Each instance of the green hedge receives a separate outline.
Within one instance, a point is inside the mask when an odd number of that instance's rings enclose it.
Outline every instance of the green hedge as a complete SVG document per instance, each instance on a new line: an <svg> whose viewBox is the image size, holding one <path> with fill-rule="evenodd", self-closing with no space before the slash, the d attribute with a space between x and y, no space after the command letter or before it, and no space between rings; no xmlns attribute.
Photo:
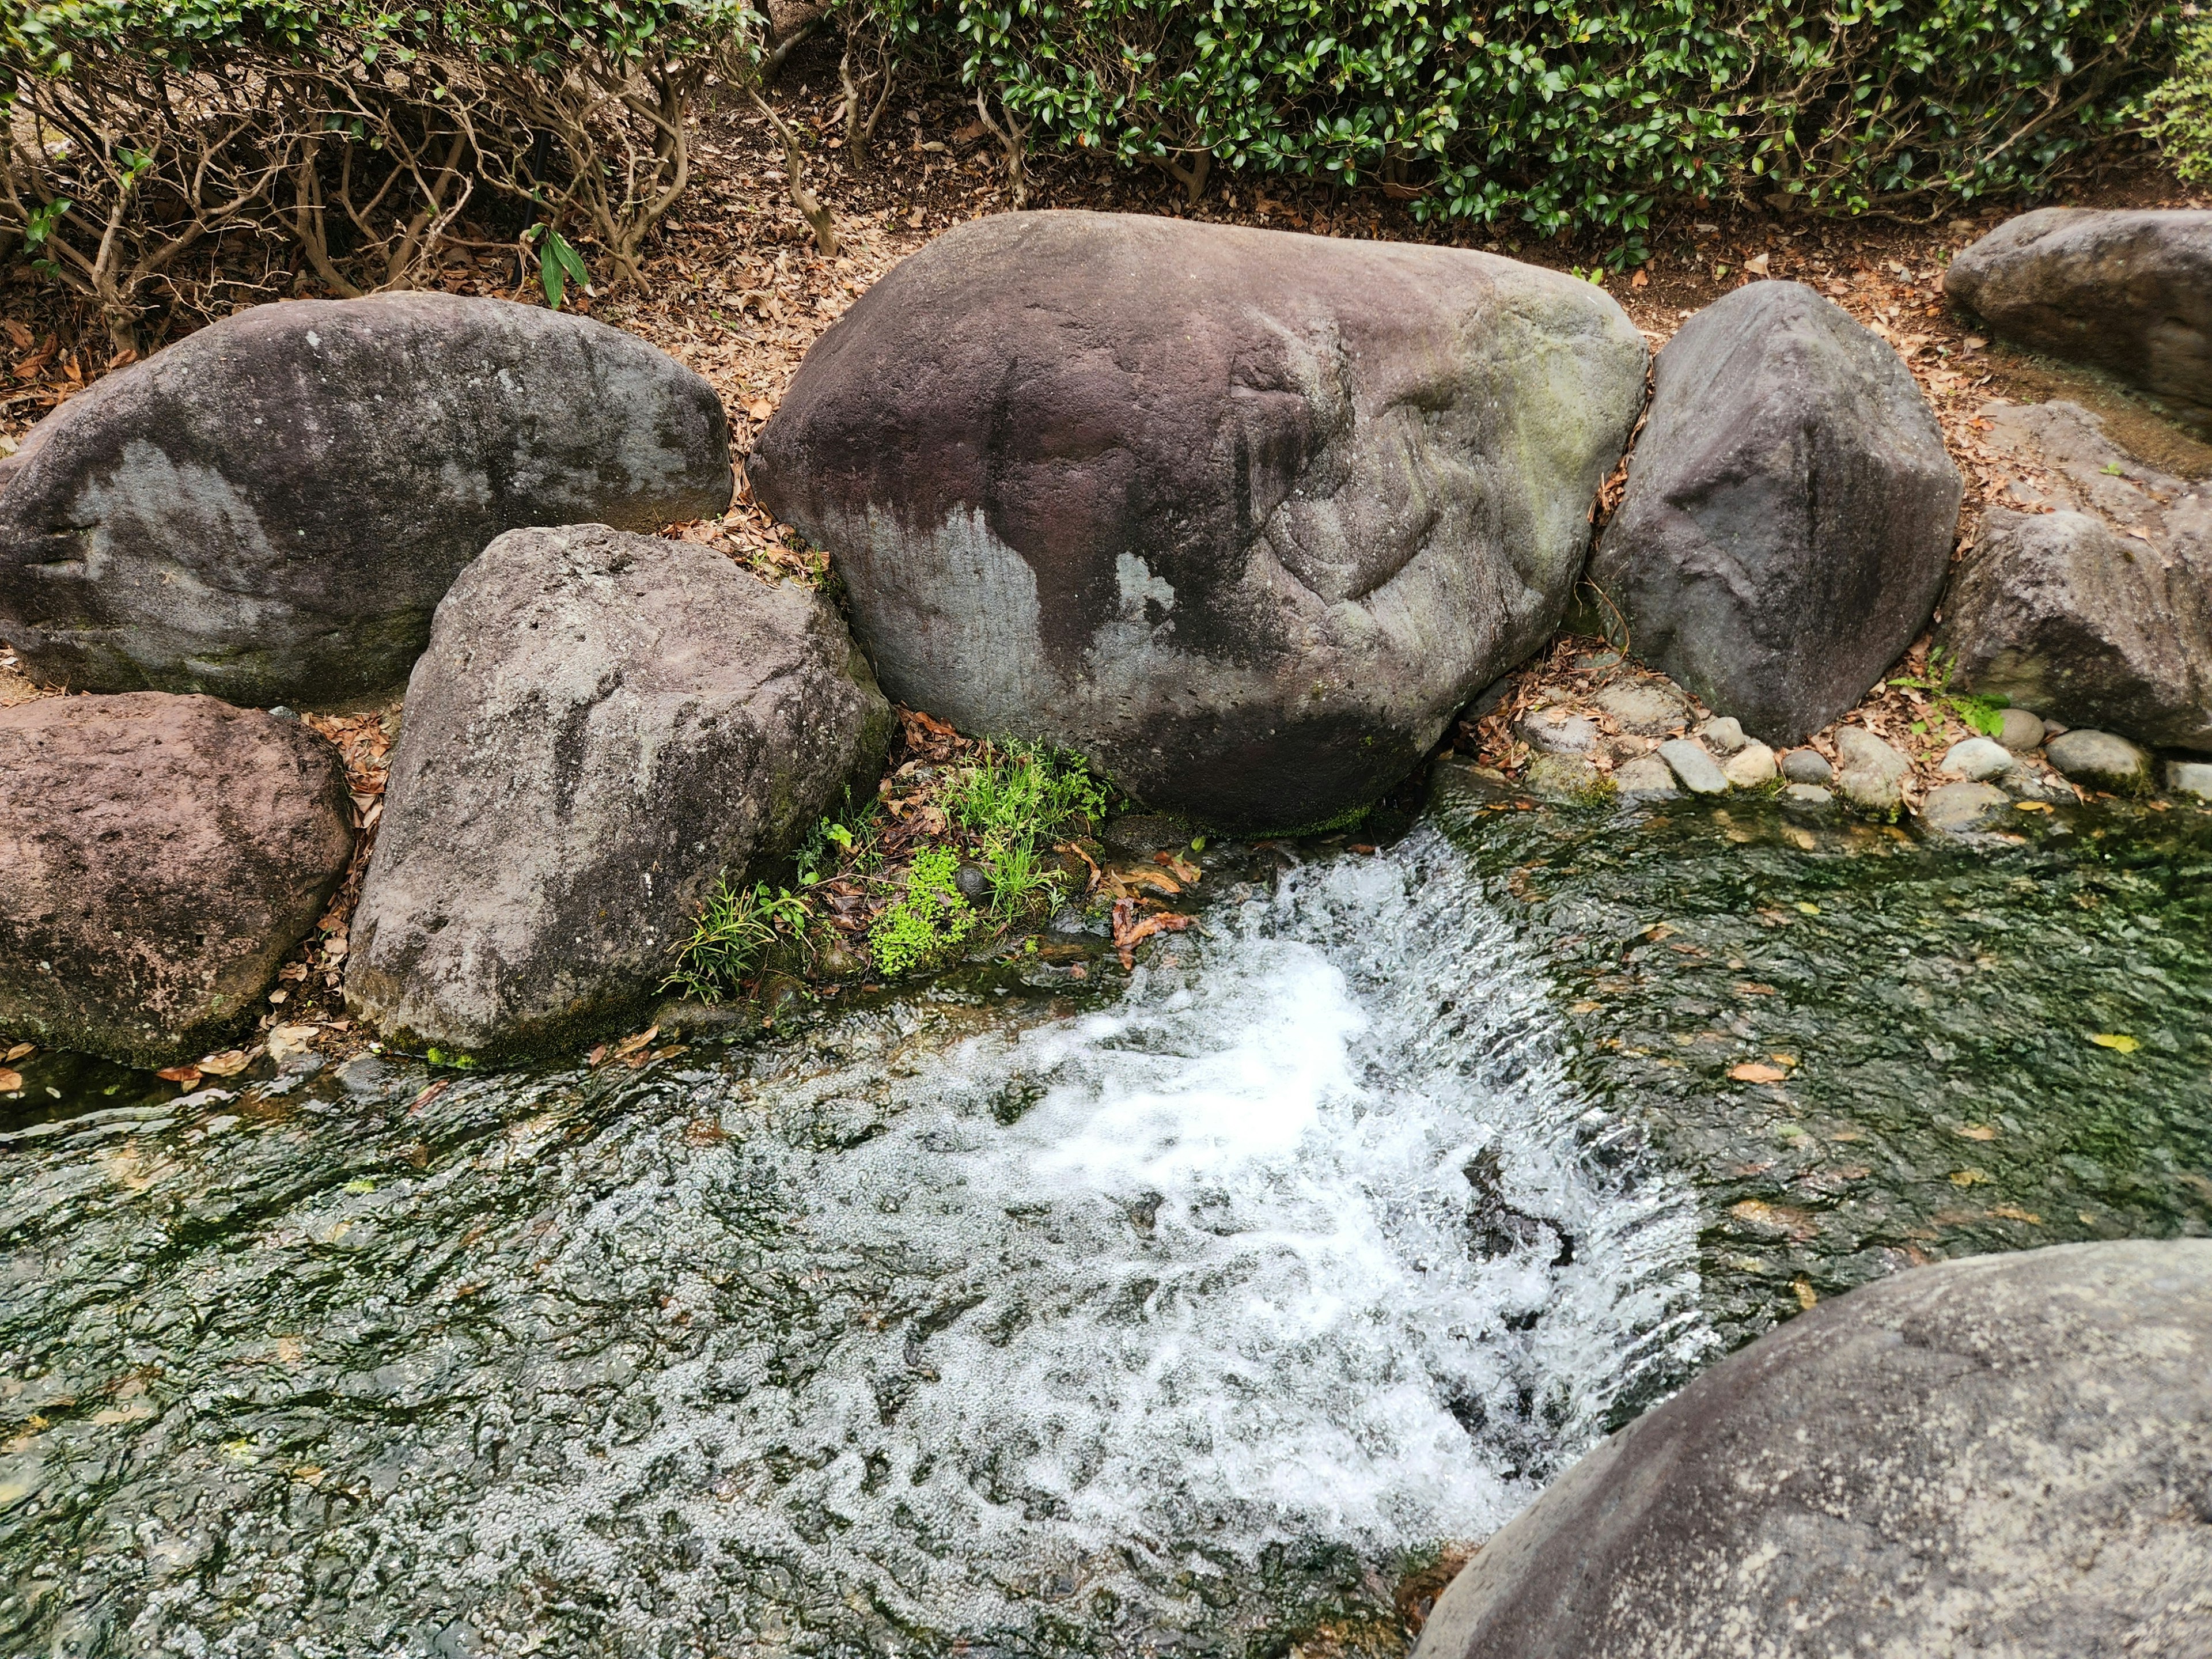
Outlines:
<svg viewBox="0 0 2212 1659"><path fill-rule="evenodd" d="M2131 99L2170 67L2179 7L2161 0L1838 0L1826 6L1740 0L1534 0L1485 7L1401 0L1215 0L1209 5L1172 0L846 0L845 15L949 64L1045 142L1171 171L1197 186L1212 161L1251 174L1381 185L1424 218L1524 222L1540 234L1592 227L1635 238L1662 200L1773 195L1845 212L2037 189L2081 149L2124 124Z"/></svg>

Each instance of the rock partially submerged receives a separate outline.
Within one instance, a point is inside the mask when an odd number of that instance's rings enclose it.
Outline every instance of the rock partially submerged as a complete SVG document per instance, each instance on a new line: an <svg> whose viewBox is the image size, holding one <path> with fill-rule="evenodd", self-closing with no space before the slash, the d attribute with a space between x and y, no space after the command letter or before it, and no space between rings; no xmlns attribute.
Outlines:
<svg viewBox="0 0 2212 1659"><path fill-rule="evenodd" d="M1150 805L1237 829L1307 826L1364 805L1408 772L1472 696L1531 653L1559 623L1586 550L1589 507L1641 405L1646 348L1620 307L1589 283L1471 251L1348 241L1140 216L1049 212L996 216L953 230L893 270L815 345L757 445L748 474L763 503L829 549L848 589L855 628L891 694L976 733L1046 739L1081 751Z"/></svg>
<svg viewBox="0 0 2212 1659"><path fill-rule="evenodd" d="M259 1007L283 958L313 927L346 870L354 842L343 770L335 749L303 726L198 696L137 694L40 699L0 711L0 1032L142 1066L163 1066L220 1048Z"/></svg>
<svg viewBox="0 0 2212 1659"><path fill-rule="evenodd" d="M633 1018L649 1006L693 917L724 871L734 880L788 849L825 809L872 788L888 742L890 710L832 607L803 586L765 584L706 548L583 526L508 532L465 572L439 607L431 640L410 682L406 723L391 766L382 828L354 924L346 988L349 1008L384 1031L450 1049L488 1056L541 1048Z"/></svg>
<svg viewBox="0 0 2212 1659"><path fill-rule="evenodd" d="M2098 416L2069 402L2024 406L1991 403L1981 410L1991 448L2021 464L2008 495L2029 511L1993 508L1985 514L1979 543L1953 582L1940 635L1958 689L2006 699L2071 726L2102 726L2155 744L2212 750L2212 485L2190 484L2140 464L2110 441Z"/></svg>
<svg viewBox="0 0 2212 1659"><path fill-rule="evenodd" d="M1978 314L1998 334L2038 350L2105 368L2160 399L2172 413L2201 428L2212 427L2212 212L2199 210L2100 210L2051 208L2014 217L1958 254L1944 276L1946 293Z"/></svg>
<svg viewBox="0 0 2212 1659"><path fill-rule="evenodd" d="M1837 732L1836 745L1840 763L1834 775L1833 787L1860 809L1884 816L1893 816L1902 808L1904 783L1911 775L1911 764L1906 757L1869 731L1858 726L1844 726Z"/></svg>
<svg viewBox="0 0 2212 1659"><path fill-rule="evenodd" d="M2090 787L2120 793L2145 793L2153 787L2154 771L2150 757L2136 744L2115 734L2088 729L2074 729L2050 740L2045 753L2052 767L2069 780Z"/></svg>
<svg viewBox="0 0 2212 1659"><path fill-rule="evenodd" d="M1821 1304L1721 1363L1592 1452L1484 1547L1439 1600L1416 1650L1416 1659L1735 1659L1746 1654L1996 1654L2044 1659L2111 1653L2195 1655L2212 1622L2212 1241L2074 1244L1918 1267Z"/></svg>
<svg viewBox="0 0 2212 1659"><path fill-rule="evenodd" d="M205 691L240 704L323 704L399 687L427 639L433 610L457 574L501 532L520 526L601 521L641 530L722 511L732 490L727 422L714 392L699 376L632 335L574 316L501 301L411 292L350 301L304 301L252 307L97 382L40 424L0 475L0 631L36 680L79 690Z"/></svg>
<svg viewBox="0 0 2212 1659"><path fill-rule="evenodd" d="M1625 617L1639 653L1749 732L1774 744L1794 744L1855 706L1928 622L1946 574L1963 489L1933 416L1895 351L1835 306L1797 283L1759 282L1741 289L1692 318L1658 356L1650 412L1630 465L1626 494L1591 564L1592 579Z"/></svg>

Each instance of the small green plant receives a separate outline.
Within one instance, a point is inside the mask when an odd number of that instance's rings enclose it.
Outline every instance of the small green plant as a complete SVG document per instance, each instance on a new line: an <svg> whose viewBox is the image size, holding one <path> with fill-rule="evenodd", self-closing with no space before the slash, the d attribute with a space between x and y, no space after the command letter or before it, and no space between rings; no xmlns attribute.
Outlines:
<svg viewBox="0 0 2212 1659"><path fill-rule="evenodd" d="M1948 689L1951 669L1943 659L1942 647L1929 651L1928 672L1924 675L1906 675L1889 679L1888 685L1924 690L1931 694L1931 702L1938 710L1947 710L1972 730L1995 738L2002 730L2002 714L2007 703L2001 698L1949 692ZM1911 729L1922 735L1927 735L1926 721L1915 722Z"/></svg>
<svg viewBox="0 0 2212 1659"><path fill-rule="evenodd" d="M435 1047L428 1049L425 1058L430 1065L450 1069L461 1070L473 1069L479 1064L476 1058L465 1053L448 1052Z"/></svg>
<svg viewBox="0 0 2212 1659"><path fill-rule="evenodd" d="M909 866L903 893L884 914L869 934L878 968L887 975L902 974L939 960L969 935L976 922L975 914L956 889L955 876L960 860L951 848L933 848L916 854Z"/></svg>
<svg viewBox="0 0 2212 1659"><path fill-rule="evenodd" d="M789 944L806 963L812 959L812 915L805 900L783 889L770 890L764 883L748 887L732 885L726 872L704 904L691 935L676 946L675 965L660 988L681 989L686 995L711 1006L720 1003L737 992L779 945Z"/></svg>
<svg viewBox="0 0 2212 1659"><path fill-rule="evenodd" d="M991 878L994 911L1009 919L1033 908L1057 890L1063 878L1060 872L1047 866L1042 854L1057 840L1082 832L1104 814L1108 795L1079 758L1030 744L1009 743L987 748L980 762L955 775L946 800L947 817L977 836L980 860Z"/></svg>
<svg viewBox="0 0 2212 1659"><path fill-rule="evenodd" d="M2212 180L2212 15L2199 6L2196 15L2178 31L2175 68L2170 78L2151 92L2143 101L2148 128L2179 179L2192 185Z"/></svg>

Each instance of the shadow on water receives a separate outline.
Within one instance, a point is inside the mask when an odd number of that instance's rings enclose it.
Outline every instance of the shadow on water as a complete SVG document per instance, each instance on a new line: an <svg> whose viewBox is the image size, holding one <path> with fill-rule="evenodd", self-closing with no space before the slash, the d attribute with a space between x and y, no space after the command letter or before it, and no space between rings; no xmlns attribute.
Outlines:
<svg viewBox="0 0 2212 1659"><path fill-rule="evenodd" d="M1922 1258L2108 1234L2203 1231L2212 1220L2208 823L2203 814L2075 816L1976 850L1791 820L1770 806L1533 813L1447 791L1432 822L1380 857L1332 853L1256 884L1222 864L1200 931L1156 944L1133 978L1044 959L999 962L751 1043L623 1068L465 1077L432 1094L419 1066L370 1060L179 1103L137 1074L36 1075L0 1149L0 1651L33 1653L731 1655L1403 1652L1410 1629L1395 1591L1449 1542L1485 1536L1600 1433L1808 1299ZM38 1115L50 1081L72 1116Z"/></svg>

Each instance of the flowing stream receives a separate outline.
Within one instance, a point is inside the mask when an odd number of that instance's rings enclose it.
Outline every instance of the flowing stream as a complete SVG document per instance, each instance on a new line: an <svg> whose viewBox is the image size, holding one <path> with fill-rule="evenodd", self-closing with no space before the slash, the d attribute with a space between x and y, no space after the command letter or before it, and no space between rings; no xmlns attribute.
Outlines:
<svg viewBox="0 0 2212 1659"><path fill-rule="evenodd" d="M2203 816L2056 818L2019 843L1962 849L1691 804L1632 824L1605 812L1527 812L1447 791L1431 817L1379 856L1322 849L1256 883L1220 854L1202 930L1159 942L1127 977L1095 951L1080 980L1057 951L1000 960L732 1048L698 1048L643 1067L465 1077L432 1093L418 1065L370 1060L176 1104L124 1074L58 1057L31 1061L0 1162L0 1651L43 1655L1398 1654L1439 1553L1491 1533L1595 1438L1797 1306L1917 1259L2082 1237L2212 1230L2212 836Z"/></svg>

